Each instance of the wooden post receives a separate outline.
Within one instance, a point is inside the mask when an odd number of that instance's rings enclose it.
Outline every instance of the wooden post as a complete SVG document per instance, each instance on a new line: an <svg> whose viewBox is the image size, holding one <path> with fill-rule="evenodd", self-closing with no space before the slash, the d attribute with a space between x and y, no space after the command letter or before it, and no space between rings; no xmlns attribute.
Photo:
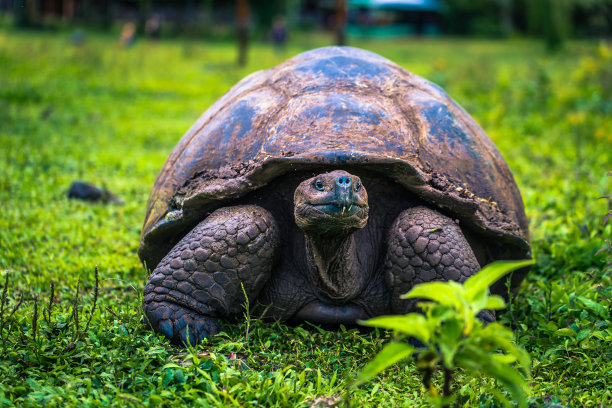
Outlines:
<svg viewBox="0 0 612 408"><path fill-rule="evenodd" d="M34 0L16 0L13 2L15 17L15 22L17 26L22 27L30 27L36 25L40 23L40 19L39 6L38 2Z"/></svg>
<svg viewBox="0 0 612 408"><path fill-rule="evenodd" d="M342 46L346 44L346 36L345 29L347 17L347 4L346 0L335 0L335 25L336 41L336 45Z"/></svg>
<svg viewBox="0 0 612 408"><path fill-rule="evenodd" d="M502 33L506 38L512 35L514 31L514 28L512 16L513 4L513 0L498 0L499 9L500 25L502 29Z"/></svg>
<svg viewBox="0 0 612 408"><path fill-rule="evenodd" d="M146 23L149 17L151 5L151 0L138 0L138 17L136 26L136 30L139 35L143 35L145 32Z"/></svg>
<svg viewBox="0 0 612 408"><path fill-rule="evenodd" d="M238 40L238 66L245 66L247 62L248 44L248 27L249 15L250 13L248 0L237 0L236 5L237 38Z"/></svg>
<svg viewBox="0 0 612 408"><path fill-rule="evenodd" d="M64 21L70 23L73 21L75 14L75 4L74 0L63 0L62 5L62 17Z"/></svg>

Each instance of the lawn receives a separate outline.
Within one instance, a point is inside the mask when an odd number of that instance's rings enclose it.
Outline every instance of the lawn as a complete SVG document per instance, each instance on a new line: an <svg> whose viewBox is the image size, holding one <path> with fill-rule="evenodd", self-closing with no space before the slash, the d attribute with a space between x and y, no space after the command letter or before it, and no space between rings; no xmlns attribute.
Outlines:
<svg viewBox="0 0 612 408"><path fill-rule="evenodd" d="M236 68L234 44L198 41L137 42L132 48L121 48L113 35L89 34L84 45L71 45L69 32L19 32L0 27L0 252L1 284L7 300L0 327L0 406L328 406L348 397L353 406L428 406L417 370L410 361L397 365L361 388L348 390L352 379L391 337L382 332L361 333L354 329L327 331L308 325L294 327L257 321L222 325L223 333L189 351L177 348L145 328L140 306L142 289L147 275L136 254L146 202L157 173L175 144L200 114L240 79L253 71L268 68L306 49L330 44L328 37L299 35L283 54L266 44L254 44L247 67ZM596 42L571 42L559 53L547 54L540 42L522 40L405 39L390 41L361 41L350 44L376 52L437 83L474 116L502 151L521 189L530 223L535 265L501 322L513 328L517 342L532 356L531 402L533 406L558 403L574 407L612 406L612 251L596 253L612 235L612 225L601 226L611 201L597 198L612 190L612 123L612 46ZM123 200L123 205L90 204L66 199L66 191L73 180L85 180L105 186ZM462 406L496 406L492 397L480 392L490 380L459 375L453 385ZM96 264L100 283L96 291ZM97 305L88 325L93 302Z"/></svg>

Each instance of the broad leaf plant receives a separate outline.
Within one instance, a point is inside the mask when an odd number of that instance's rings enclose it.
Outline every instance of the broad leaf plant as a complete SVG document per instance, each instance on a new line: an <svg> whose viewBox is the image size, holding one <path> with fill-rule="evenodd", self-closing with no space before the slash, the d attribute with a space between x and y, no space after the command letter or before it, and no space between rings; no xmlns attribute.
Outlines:
<svg viewBox="0 0 612 408"><path fill-rule="evenodd" d="M522 407L527 405L530 356L513 342L513 332L497 322L485 324L477 317L483 310L497 310L505 308L506 304L500 296L489 294L488 286L512 271L531 265L534 261L500 261L488 265L462 284L454 281L425 283L416 286L401 298L408 299L423 299L419 306L423 313L413 313L402 315L379 316L359 323L372 327L393 330L395 340L386 345L366 367L356 380L355 385L360 385L370 380L390 366L404 359L412 356L423 377L423 384L433 404L439 406L446 406L454 400L451 390L452 376L459 370L476 377L489 376L506 389L512 400ZM492 393L504 406L512 406L507 397L495 386L483 391ZM431 379L437 370L442 370L444 379L441 393Z"/></svg>

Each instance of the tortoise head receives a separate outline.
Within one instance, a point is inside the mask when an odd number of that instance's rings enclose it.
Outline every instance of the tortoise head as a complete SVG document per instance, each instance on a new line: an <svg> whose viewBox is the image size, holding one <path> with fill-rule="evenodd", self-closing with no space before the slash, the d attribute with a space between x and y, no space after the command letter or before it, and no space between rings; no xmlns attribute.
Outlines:
<svg viewBox="0 0 612 408"><path fill-rule="evenodd" d="M367 222L369 209L367 192L359 177L344 171L337 170L327 173L320 174L299 184L294 193L294 214L296 223L303 231L318 235L350 233L365 226Z"/></svg>

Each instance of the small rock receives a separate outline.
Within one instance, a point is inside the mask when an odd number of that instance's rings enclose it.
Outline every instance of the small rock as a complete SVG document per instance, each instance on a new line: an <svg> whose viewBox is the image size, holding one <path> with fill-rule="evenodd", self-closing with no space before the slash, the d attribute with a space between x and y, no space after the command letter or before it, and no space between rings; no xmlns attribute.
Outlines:
<svg viewBox="0 0 612 408"><path fill-rule="evenodd" d="M81 181L74 181L71 185L68 192L67 197L71 199L78 199L86 201L97 202L120 204L124 202L104 188L100 188L90 183Z"/></svg>

